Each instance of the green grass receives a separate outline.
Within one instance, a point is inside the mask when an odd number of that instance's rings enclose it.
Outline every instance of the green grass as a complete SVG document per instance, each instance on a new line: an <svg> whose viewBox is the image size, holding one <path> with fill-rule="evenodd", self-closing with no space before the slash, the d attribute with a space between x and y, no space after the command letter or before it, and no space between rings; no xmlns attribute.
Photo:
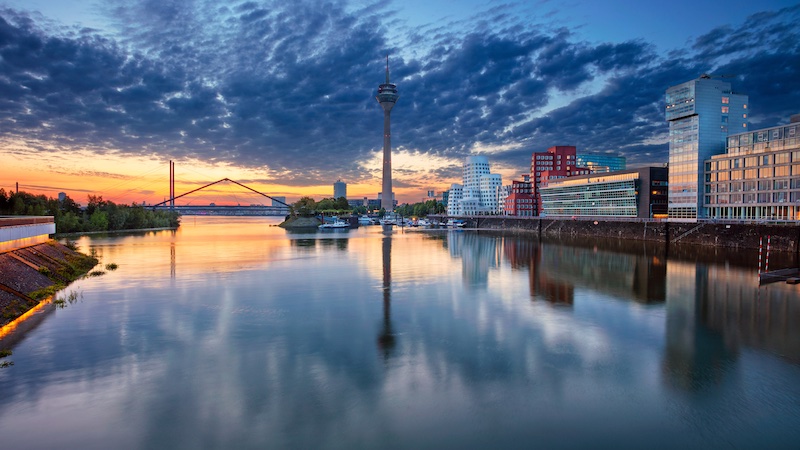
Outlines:
<svg viewBox="0 0 800 450"><path fill-rule="evenodd" d="M106 264L105 268L109 271L113 271L117 269L118 267L119 266L115 263L108 263L110 264Z"/></svg>
<svg viewBox="0 0 800 450"><path fill-rule="evenodd" d="M96 277L104 275L106 272L98 270L88 273L87 277Z"/></svg>
<svg viewBox="0 0 800 450"><path fill-rule="evenodd" d="M4 358L12 355L12 351L7 349L0 349L0 358Z"/></svg>

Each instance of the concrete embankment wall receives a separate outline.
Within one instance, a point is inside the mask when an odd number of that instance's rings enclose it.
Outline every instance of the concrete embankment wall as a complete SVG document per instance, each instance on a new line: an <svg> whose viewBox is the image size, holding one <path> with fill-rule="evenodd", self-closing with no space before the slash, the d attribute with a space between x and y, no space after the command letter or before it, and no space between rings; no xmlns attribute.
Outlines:
<svg viewBox="0 0 800 450"><path fill-rule="evenodd" d="M40 299L50 294L50 290L65 286L86 273L98 262L95 258L82 254L55 241L49 241L45 243L0 253L0 327L12 321L37 305Z"/></svg>
<svg viewBox="0 0 800 450"><path fill-rule="evenodd" d="M561 220L532 218L480 217L467 220L468 226L472 228L534 233L543 240L557 240L581 238L633 240L660 243L670 246L705 246L741 249L759 249L759 239L763 238L766 246L766 237L770 235L771 247L774 251L798 252L800 240L800 225L767 225L700 223L684 223L661 221L656 222L585 220Z"/></svg>

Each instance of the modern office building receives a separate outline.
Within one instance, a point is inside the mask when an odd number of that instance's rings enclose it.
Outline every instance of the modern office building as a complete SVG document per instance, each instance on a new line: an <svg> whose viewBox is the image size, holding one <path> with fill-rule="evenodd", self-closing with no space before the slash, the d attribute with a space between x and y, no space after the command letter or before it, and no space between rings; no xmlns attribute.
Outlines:
<svg viewBox="0 0 800 450"><path fill-rule="evenodd" d="M500 175L491 173L488 158L484 156L468 156L465 161L463 168L463 184L452 184L450 190L447 203L448 215L462 215L499 214L500 206L498 199L502 185L502 179Z"/></svg>
<svg viewBox="0 0 800 450"><path fill-rule="evenodd" d="M480 206L483 214L500 214L502 210L500 206L500 197L502 194L502 177L498 174L491 174L480 177Z"/></svg>
<svg viewBox="0 0 800 450"><path fill-rule="evenodd" d="M609 217L632 218L667 218L667 189L668 169L663 167L646 167L639 169L633 169L611 173L583 175L547 181L540 186L540 195L542 203L542 216L551 217Z"/></svg>
<svg viewBox="0 0 800 450"><path fill-rule="evenodd" d="M392 188L391 163L391 143L390 120L390 113L399 97L396 85L390 83L389 74L388 56L387 55L386 66L386 76L385 83L379 86L376 98L384 112L384 127L383 160L382 201L382 208L388 212L393 211L394 207Z"/></svg>
<svg viewBox="0 0 800 450"><path fill-rule="evenodd" d="M666 92L666 119L669 123L669 217L676 220L693 221L703 217L705 212L703 208L704 162L713 156L724 152L728 135L746 131L748 126L747 116L748 96L732 92L731 84L711 75L703 75L699 78L669 88Z"/></svg>
<svg viewBox="0 0 800 450"><path fill-rule="evenodd" d="M524 175L521 180L514 180L510 186L511 191L504 201L504 214L514 216L532 217L536 215L533 193L533 187L529 176Z"/></svg>
<svg viewBox="0 0 800 450"><path fill-rule="evenodd" d="M713 156L705 162L705 174L704 205L707 218L730 220L758 220L795 221L800 220L800 115L792 116L789 124L729 136L727 140L727 150L725 154Z"/></svg>
<svg viewBox="0 0 800 450"><path fill-rule="evenodd" d="M574 146L554 146L549 148L544 152L532 153L530 177L532 178L533 196L535 216L541 212L541 200L539 194L539 186L543 181L559 179L576 175L589 174L588 169L577 166L576 149Z"/></svg>
<svg viewBox="0 0 800 450"><path fill-rule="evenodd" d="M289 209L286 203L286 196L271 196L271 207L276 208L276 213L284 214L288 214Z"/></svg>
<svg viewBox="0 0 800 450"><path fill-rule="evenodd" d="M577 167L584 167L588 169L593 173L605 173L626 170L626 158L623 156L617 156L600 153L584 153L580 154L576 154Z"/></svg>
<svg viewBox="0 0 800 450"><path fill-rule="evenodd" d="M381 203L380 199L368 199L366 196L361 199L351 199L347 201L349 206L352 208L364 206L369 211L378 211L381 207Z"/></svg>
<svg viewBox="0 0 800 450"><path fill-rule="evenodd" d="M461 209L461 205L460 203L463 197L463 186L460 184L453 183L448 191L448 198L446 204L446 210L448 216L456 216L463 215L463 211Z"/></svg>
<svg viewBox="0 0 800 450"><path fill-rule="evenodd" d="M342 182L340 179L333 183L333 199L337 199L341 197L347 197L346 191L347 187L346 183Z"/></svg>

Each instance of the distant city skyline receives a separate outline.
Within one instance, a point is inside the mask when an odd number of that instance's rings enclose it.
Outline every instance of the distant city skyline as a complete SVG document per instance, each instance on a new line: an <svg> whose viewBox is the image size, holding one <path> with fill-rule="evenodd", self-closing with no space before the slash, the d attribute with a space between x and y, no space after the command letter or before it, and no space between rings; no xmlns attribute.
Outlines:
<svg viewBox="0 0 800 450"><path fill-rule="evenodd" d="M567 6L547 1L461 1L408 1L376 5L360 0L331 2L323 9L315 2L187 2L11 0L0 11L0 122L0 187L56 196L61 191L82 204L91 193L119 203L161 202L169 195L168 160L175 160L177 194L226 177L292 202L303 196L328 197L331 178L347 179L349 196L360 198L381 190L381 110L374 100L375 86L382 82L386 54L391 54L392 81L403 89L402 107L393 112L392 148L393 190L400 203L419 201L431 187L439 191L460 180L464 158L482 154L492 161L493 171L511 181L529 165L531 154L555 146L576 146L578 153L603 153L626 156L628 168L668 162L668 126L663 119L665 89L707 73L730 74L734 89L749 94L748 118L757 129L784 123L800 104L800 33L800 3L789 1L677 1L654 6L623 0L599 3L579 0ZM221 202L240 193L222 186L196 202Z"/></svg>

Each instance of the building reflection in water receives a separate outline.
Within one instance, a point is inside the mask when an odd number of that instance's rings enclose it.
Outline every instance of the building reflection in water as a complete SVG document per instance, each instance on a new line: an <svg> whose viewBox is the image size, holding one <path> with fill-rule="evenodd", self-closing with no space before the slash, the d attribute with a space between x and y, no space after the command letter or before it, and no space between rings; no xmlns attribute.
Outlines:
<svg viewBox="0 0 800 450"><path fill-rule="evenodd" d="M666 262L663 257L645 254L625 253L601 250L595 247L583 247L546 244L529 239L507 238L503 244L504 254L514 269L528 268L531 297L543 299L554 304L573 305L576 286L603 292L619 298L630 299L640 303L664 302L665 298L666 270Z"/></svg>
<svg viewBox="0 0 800 450"><path fill-rule="evenodd" d="M460 258L462 262L462 279L465 285L471 287L487 287L489 270L496 269L499 265L501 257L500 245L503 241L501 237L483 235L475 233L453 232L447 234L447 248L452 258Z"/></svg>
<svg viewBox="0 0 800 450"><path fill-rule="evenodd" d="M797 301L797 291L784 284L769 285L759 288L752 270L720 265L708 265L691 261L677 261L669 260L667 276L668 280L666 314L666 349L663 364L664 382L671 386L691 391L698 390L709 384L718 384L734 369L742 346L763 349L796 363L800 363L800 307Z"/></svg>
<svg viewBox="0 0 800 450"><path fill-rule="evenodd" d="M396 340L395 335L392 329L391 318L391 259L392 239L391 230L384 232L384 236L382 239L382 270L383 316L382 327L377 339L378 348L382 353L385 360L389 359L396 344Z"/></svg>

